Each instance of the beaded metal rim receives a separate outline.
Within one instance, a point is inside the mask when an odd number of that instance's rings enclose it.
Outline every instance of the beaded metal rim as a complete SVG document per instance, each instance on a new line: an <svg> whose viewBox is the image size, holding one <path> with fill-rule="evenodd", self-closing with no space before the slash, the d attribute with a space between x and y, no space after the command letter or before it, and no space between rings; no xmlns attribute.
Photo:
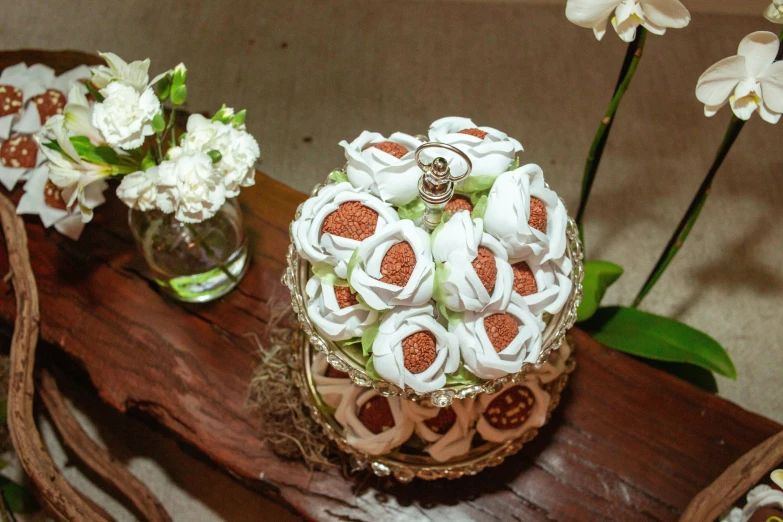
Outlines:
<svg viewBox="0 0 783 522"><path fill-rule="evenodd" d="M573 266L571 274L572 288L571 293L562 310L550 319L543 333L542 351L536 363L525 363L520 371L498 378L487 380L479 384L467 384L447 386L427 393L419 393L408 387L404 389L388 381L372 379L358 362L346 355L337 344L322 337L312 323L308 315L304 289L309 277L309 263L300 257L296 251L292 230L289 226L290 243L287 255L288 266L283 277L283 283L290 289L292 308L296 314L303 330L313 348L326 354L328 363L337 370L347 373L355 384L364 387L372 387L380 394L386 396L401 396L407 399L416 401L428 399L436 406L443 407L450 405L454 399L472 398L481 393L495 393L508 383L521 381L529 371L540 368L547 359L552 350L558 348L564 340L566 333L576 322L577 310L582 298L582 281L584 276L582 247L574 221L569 218L566 230L566 256L570 258ZM316 185L311 195L315 196L324 185ZM301 216L302 205L296 211L295 220Z"/></svg>
<svg viewBox="0 0 783 522"><path fill-rule="evenodd" d="M355 470L370 468L378 477L392 476L400 482L407 483L416 478L431 480L447 478L454 479L469 475L475 475L486 468L500 465L506 458L520 451L524 445L534 439L538 434L540 428L532 428L519 438L500 443L487 442L470 450L466 455L458 460L440 463L427 456L417 456L394 451L384 456L374 456L359 451L349 444L343 435L343 430L326 408L315 388L311 368L311 346L306 335L296 335L294 342L299 344L298 349L294 347L293 365L299 370L294 375L294 381L300 391L301 397L312 417L331 441L335 443L339 449L350 457L351 467ZM574 371L576 364L572 353L565 365L565 369L559 377L547 385L550 400L544 425L549 422L552 412L559 405L562 391L566 387L570 373Z"/></svg>

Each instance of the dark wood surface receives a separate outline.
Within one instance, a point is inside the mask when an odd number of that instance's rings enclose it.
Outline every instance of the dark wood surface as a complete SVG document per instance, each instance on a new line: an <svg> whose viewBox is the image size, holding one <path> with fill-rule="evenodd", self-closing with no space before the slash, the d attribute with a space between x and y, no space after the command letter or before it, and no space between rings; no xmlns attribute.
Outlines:
<svg viewBox="0 0 783 522"><path fill-rule="evenodd" d="M127 210L109 193L109 203L101 207L78 243L43 229L35 217L26 220L31 258L40 293L42 339L80 368L105 402L121 411L143 414L247 484L313 519L382 521L387 520L565 520L676 520L690 500L746 451L781 429L780 425L600 345L578 330L571 332L577 348L578 367L555 415L534 442L501 466L467 479L402 486L388 480L344 479L336 472L310 474L301 464L277 459L257 436L260 420L246 408L248 381L258 361L257 348L247 334L263 334L271 311L288 297L280 281L288 242L288 225L297 206L305 196L259 173L256 186L241 194L253 257L250 271L237 290L215 303L204 305L181 305L161 296L148 276L127 228ZM95 58L80 53L0 52L0 68L22 61L47 63L61 71L83 63L94 63ZM3 282L0 304L0 322L12 326L14 314L13 288ZM0 274L6 272L8 261L4 246L0 250Z"/></svg>

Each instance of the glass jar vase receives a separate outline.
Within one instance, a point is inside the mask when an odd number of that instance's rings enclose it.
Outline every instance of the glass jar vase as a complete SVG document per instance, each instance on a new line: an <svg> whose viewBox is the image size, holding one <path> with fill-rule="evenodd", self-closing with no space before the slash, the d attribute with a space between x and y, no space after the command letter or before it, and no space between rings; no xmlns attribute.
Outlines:
<svg viewBox="0 0 783 522"><path fill-rule="evenodd" d="M131 209L129 217L129 224L138 245L156 281L163 291L175 299L186 302L208 302L223 296L234 288L245 275L249 264L247 242L240 205L235 198L227 201L212 218L198 223L187 223L177 220L173 214L165 214L158 210L145 212Z"/></svg>

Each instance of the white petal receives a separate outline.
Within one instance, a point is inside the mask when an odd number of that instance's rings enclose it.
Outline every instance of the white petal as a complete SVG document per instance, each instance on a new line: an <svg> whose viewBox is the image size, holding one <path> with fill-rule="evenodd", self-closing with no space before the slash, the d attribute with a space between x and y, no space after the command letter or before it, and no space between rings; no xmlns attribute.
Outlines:
<svg viewBox="0 0 783 522"><path fill-rule="evenodd" d="M714 105L705 105L704 112L705 116L710 117L714 116L720 109L728 103L728 99L722 103Z"/></svg>
<svg viewBox="0 0 783 522"><path fill-rule="evenodd" d="M783 60L770 65L765 74L759 79L764 103L772 110L779 113L783 113Z"/></svg>
<svg viewBox="0 0 783 522"><path fill-rule="evenodd" d="M731 107L735 115L739 118L745 121L749 120L752 115L758 108L758 104L753 97L748 96L738 99L731 97L729 101Z"/></svg>
<svg viewBox="0 0 783 522"><path fill-rule="evenodd" d="M641 4L645 17L650 20L653 24L666 28L681 28L687 26L690 21L690 14L686 8L677 0L642 0Z"/></svg>
<svg viewBox="0 0 783 522"><path fill-rule="evenodd" d="M621 2L620 0L568 0L566 7L566 16L568 20L577 25L582 27L594 29L602 24L605 25L612 13L618 6Z"/></svg>
<svg viewBox="0 0 783 522"><path fill-rule="evenodd" d="M696 96L698 100L707 105L718 105L726 102L728 98L741 79L746 78L746 71L745 58L741 56L732 56L719 61L706 70L698 80L696 88Z"/></svg>
<svg viewBox="0 0 783 522"><path fill-rule="evenodd" d="M780 43L778 37L773 33L766 31L757 31L746 36L740 43L738 49L738 55L746 57L746 74L753 77L763 74L765 71L774 61L778 51Z"/></svg>
<svg viewBox="0 0 783 522"><path fill-rule="evenodd" d="M770 3L764 12L764 16L768 21L779 24L783 24L783 15L779 9L774 3Z"/></svg>
<svg viewBox="0 0 783 522"><path fill-rule="evenodd" d="M778 123L781 117L781 113L770 111L763 101L758 108L759 114L763 120L769 123L774 124Z"/></svg>

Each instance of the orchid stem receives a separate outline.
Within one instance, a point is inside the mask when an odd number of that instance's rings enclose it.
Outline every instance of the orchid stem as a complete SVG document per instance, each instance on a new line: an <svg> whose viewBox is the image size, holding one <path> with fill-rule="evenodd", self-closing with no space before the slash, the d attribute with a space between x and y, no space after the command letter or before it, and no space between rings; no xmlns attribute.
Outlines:
<svg viewBox="0 0 783 522"><path fill-rule="evenodd" d="M642 55L648 31L643 27L639 27L635 38L628 46L624 61L613 97L599 126L587 157L582 180L582 187L579 206L576 217L580 238L584 246L583 219L587 204L600 162L614 119L615 114L624 95L630 84Z"/></svg>
<svg viewBox="0 0 783 522"><path fill-rule="evenodd" d="M660 258L633 302L632 307L637 309L645 297L650 291L679 251L683 245L695 223L705 203L715 176L744 125L745 121L733 115L728 128L713 163L676 230L671 237Z"/></svg>

